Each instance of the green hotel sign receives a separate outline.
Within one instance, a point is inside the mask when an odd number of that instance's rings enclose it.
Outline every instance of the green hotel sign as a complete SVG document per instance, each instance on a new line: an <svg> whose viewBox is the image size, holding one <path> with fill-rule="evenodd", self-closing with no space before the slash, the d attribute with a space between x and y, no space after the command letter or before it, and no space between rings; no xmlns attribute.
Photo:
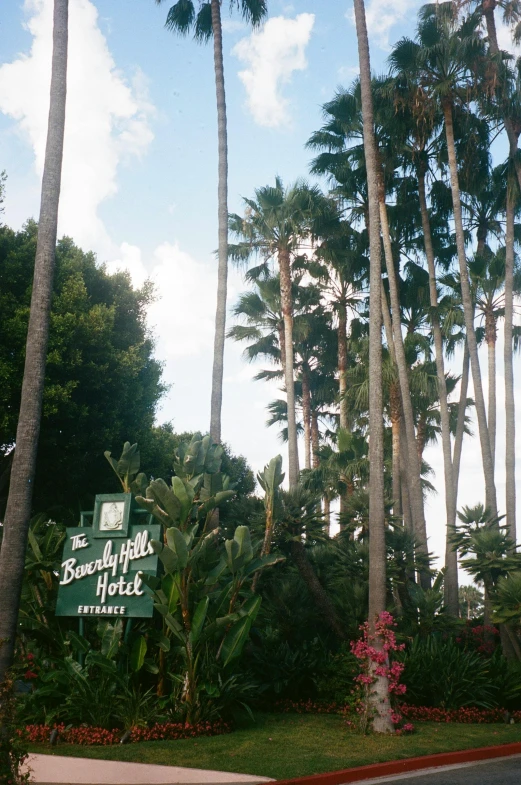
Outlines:
<svg viewBox="0 0 521 785"><path fill-rule="evenodd" d="M161 526L157 524L139 523L140 519L149 520L149 515L139 515L132 507L131 494L111 494L96 497L92 526L68 528L64 548L56 610L57 616L88 616L149 617L153 616L153 600L144 587L142 574L157 575L158 567L158 558L153 551L149 541L161 539Z"/></svg>

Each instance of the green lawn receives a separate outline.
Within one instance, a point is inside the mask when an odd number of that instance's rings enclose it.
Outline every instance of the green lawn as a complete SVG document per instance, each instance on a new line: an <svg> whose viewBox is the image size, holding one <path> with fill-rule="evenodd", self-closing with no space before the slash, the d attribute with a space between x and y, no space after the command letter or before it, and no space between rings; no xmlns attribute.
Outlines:
<svg viewBox="0 0 521 785"><path fill-rule="evenodd" d="M59 745L55 751L45 746L31 747L32 752L212 769L284 779L396 759L517 741L521 741L521 725L510 726L497 724L472 725L423 723L416 725L416 734L400 737L360 736L348 731L341 717L334 715L265 714L256 716L256 723L222 736L186 740L149 742L107 747L85 747L73 745Z"/></svg>

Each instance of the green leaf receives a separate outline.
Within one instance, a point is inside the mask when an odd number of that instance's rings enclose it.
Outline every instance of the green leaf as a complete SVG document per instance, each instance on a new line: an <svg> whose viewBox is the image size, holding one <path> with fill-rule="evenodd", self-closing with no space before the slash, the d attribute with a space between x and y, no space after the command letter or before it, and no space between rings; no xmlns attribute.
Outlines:
<svg viewBox="0 0 521 785"><path fill-rule="evenodd" d="M101 638L101 654L110 660L114 657L118 650L123 630L123 620L117 620L114 624L108 623L108 622L99 626L98 631Z"/></svg>
<svg viewBox="0 0 521 785"><path fill-rule="evenodd" d="M162 479L158 479L151 482L147 489L147 499L155 501L158 506L167 513L172 525L179 522L181 511L181 503L171 488Z"/></svg>
<svg viewBox="0 0 521 785"><path fill-rule="evenodd" d="M189 558L189 551L184 537L181 531L176 527L171 527L166 530L166 536L167 544L170 549L176 556L178 565L177 569L182 570L187 566Z"/></svg>
<svg viewBox="0 0 521 785"><path fill-rule="evenodd" d="M150 542L151 546L160 559L168 573L174 573L178 571L178 560L176 554L169 548L162 545L164 544L152 539Z"/></svg>
<svg viewBox="0 0 521 785"><path fill-rule="evenodd" d="M191 512L193 499L193 489L189 484L184 482L180 477L174 476L172 479L172 489L180 504L180 511L179 518L181 525L185 524L189 518Z"/></svg>
<svg viewBox="0 0 521 785"><path fill-rule="evenodd" d="M194 645L198 642L206 617L209 604L209 598L207 595L198 603L193 616L190 636L191 640Z"/></svg>
<svg viewBox="0 0 521 785"><path fill-rule="evenodd" d="M165 595L166 603L169 612L173 614L176 610L179 602L179 593L178 582L174 575L165 575L162 580L162 589Z"/></svg>
<svg viewBox="0 0 521 785"><path fill-rule="evenodd" d="M138 672L142 667L144 663L147 650L147 643L144 637L140 634L135 640L131 649L129 661L131 670L134 672Z"/></svg>
<svg viewBox="0 0 521 785"><path fill-rule="evenodd" d="M67 637L70 642L72 649L77 652L87 653L90 649L90 643L82 636L71 630L68 630Z"/></svg>
<svg viewBox="0 0 521 785"><path fill-rule="evenodd" d="M221 656L224 667L232 660L240 656L245 643L248 637L252 622L250 616L245 616L229 630L224 639L221 650Z"/></svg>

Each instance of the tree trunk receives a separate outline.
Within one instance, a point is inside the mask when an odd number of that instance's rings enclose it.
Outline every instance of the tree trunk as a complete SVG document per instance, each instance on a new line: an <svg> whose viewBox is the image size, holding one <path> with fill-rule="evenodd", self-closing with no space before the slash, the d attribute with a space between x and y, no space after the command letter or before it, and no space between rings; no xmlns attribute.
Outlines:
<svg viewBox="0 0 521 785"><path fill-rule="evenodd" d="M444 470L445 503L446 515L446 545L445 564L446 570L444 584L445 604L449 613L453 616L459 616L457 554L450 544L450 535L454 528L456 512L450 429L450 421L443 352L443 339L439 320L437 292L435 259L431 233L430 218L427 205L424 173L420 170L418 174L419 198L425 249L429 275L429 289L431 312L431 320L434 342L438 392L440 404L441 433Z"/></svg>
<svg viewBox="0 0 521 785"><path fill-rule="evenodd" d="M348 429L348 403L346 397L347 388L346 377L348 357L347 342L347 313L345 303L343 302L339 304L338 315L339 322L338 327L338 359L339 383L340 428Z"/></svg>
<svg viewBox="0 0 521 785"><path fill-rule="evenodd" d="M392 483L393 505L393 515L398 516L402 516L401 495L401 472L400 463L401 459L400 450L401 418L401 404L400 393L397 382L392 382L390 389L390 414L392 437Z"/></svg>
<svg viewBox="0 0 521 785"><path fill-rule="evenodd" d="M515 128L513 120L504 111L503 116L503 120L509 143L509 154L514 166L519 186L521 190L521 163L516 155L518 147L519 130ZM499 53L499 48L495 20L494 10L497 4L496 0L485 0L482 4L483 14L485 18L489 47L491 54L496 55ZM496 66L493 62L488 65L496 71Z"/></svg>
<svg viewBox="0 0 521 785"><path fill-rule="evenodd" d="M54 17L52 65L49 114L33 284L27 338L25 363L19 415L7 506L3 523L3 539L0 555L0 638L3 642L0 648L0 683L3 682L7 668L12 664L25 559L25 552L29 526L41 416L53 284L65 121L68 34L68 0L54 0Z"/></svg>
<svg viewBox="0 0 521 785"><path fill-rule="evenodd" d="M331 523L330 502L330 498L326 493L323 498L323 507L325 524L328 532L329 536L331 536Z"/></svg>
<svg viewBox="0 0 521 785"><path fill-rule="evenodd" d="M311 434L312 456L312 468L318 468L319 464L319 439L318 416L317 412L312 411L311 416Z"/></svg>
<svg viewBox="0 0 521 785"><path fill-rule="evenodd" d="M421 480L421 465L418 455L415 436L414 416L410 391L407 364L401 327L401 313L396 272L394 266L384 193L380 176L379 183L379 206L387 273L389 282L391 306L391 316L396 363L401 393L405 438L407 448L409 495L418 550L427 556L428 552L427 536ZM430 575L423 570L420 577L423 589L429 589L431 584Z"/></svg>
<svg viewBox="0 0 521 785"><path fill-rule="evenodd" d="M370 470L369 497L369 624L372 631L378 616L386 609L386 557L385 534L384 481L382 366L382 325L380 223L378 200L378 182L369 47L364 4L363 0L354 0L354 6L359 55L364 148L367 175L369 219L370 266L369 364L369 429L370 433L369 452ZM388 682L385 676L375 676L374 693L370 698L374 709L373 728L376 732L392 733L394 729L391 721ZM382 647L381 641L375 640L375 646Z"/></svg>
<svg viewBox="0 0 521 785"><path fill-rule="evenodd" d="M302 401L304 428L305 469L311 469L311 404L310 395L309 374L309 370L306 364L304 362L302 369Z"/></svg>
<svg viewBox="0 0 521 785"><path fill-rule="evenodd" d="M457 501L462 448L464 434L466 410L468 393L469 373L469 367L470 359L467 341L465 338L462 366L462 372L460 386L460 397L458 407L458 415L454 442L453 461L454 493L454 500L455 508L457 508Z"/></svg>
<svg viewBox="0 0 521 785"><path fill-rule="evenodd" d="M493 469L495 470L496 427L496 355L496 345L497 335L496 320L491 308L486 312L485 319L485 340L487 344L488 356L488 409L487 418Z"/></svg>
<svg viewBox="0 0 521 785"><path fill-rule="evenodd" d="M516 497L515 474L515 406L513 360L513 312L514 258L514 239L515 199L509 187L507 196L506 233L505 286L504 292L505 304L504 327L504 364L505 386L505 409L506 431L505 461L506 483L506 522L510 538L516 543Z"/></svg>
<svg viewBox="0 0 521 785"><path fill-rule="evenodd" d="M334 607L327 593L318 578L309 560L304 546L302 541L292 540L290 544L290 549L292 557L297 567L302 578L306 584L321 616L326 623L330 628L341 640L345 640L346 634L343 627L338 618Z"/></svg>
<svg viewBox="0 0 521 785"><path fill-rule="evenodd" d="M280 274L280 281L281 303L284 325L285 360L284 368L287 403L288 431L288 472L289 488L295 487L298 483L299 477L299 467L297 433L296 426L296 412L294 382L294 371L293 326L293 316L291 282L290 255L287 249L280 249L278 255Z"/></svg>
<svg viewBox="0 0 521 785"><path fill-rule="evenodd" d="M450 173L457 250L460 274L461 291L467 338L473 382L475 403L479 434L485 483L485 504L493 516L497 516L497 503L493 464L487 422L477 343L474 326L474 312L466 259L464 235L453 125L452 108L450 103L446 102L443 107Z"/></svg>
<svg viewBox="0 0 521 785"><path fill-rule="evenodd" d="M217 109L218 133L218 272L212 380L210 434L214 443L221 443L221 419L226 317L228 262L228 159L227 124L223 60L220 0L211 0L212 27L214 46L214 63Z"/></svg>

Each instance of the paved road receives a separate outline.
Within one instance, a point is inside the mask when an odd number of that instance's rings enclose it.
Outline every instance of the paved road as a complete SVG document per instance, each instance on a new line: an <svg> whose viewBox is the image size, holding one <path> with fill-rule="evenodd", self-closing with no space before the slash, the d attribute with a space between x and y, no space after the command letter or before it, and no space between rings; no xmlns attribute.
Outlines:
<svg viewBox="0 0 521 785"><path fill-rule="evenodd" d="M521 756L517 755L512 757L475 764L465 764L457 768L450 767L437 771L431 769L429 773L407 774L397 778L389 777L366 781L364 785L376 784L395 785L521 785Z"/></svg>

